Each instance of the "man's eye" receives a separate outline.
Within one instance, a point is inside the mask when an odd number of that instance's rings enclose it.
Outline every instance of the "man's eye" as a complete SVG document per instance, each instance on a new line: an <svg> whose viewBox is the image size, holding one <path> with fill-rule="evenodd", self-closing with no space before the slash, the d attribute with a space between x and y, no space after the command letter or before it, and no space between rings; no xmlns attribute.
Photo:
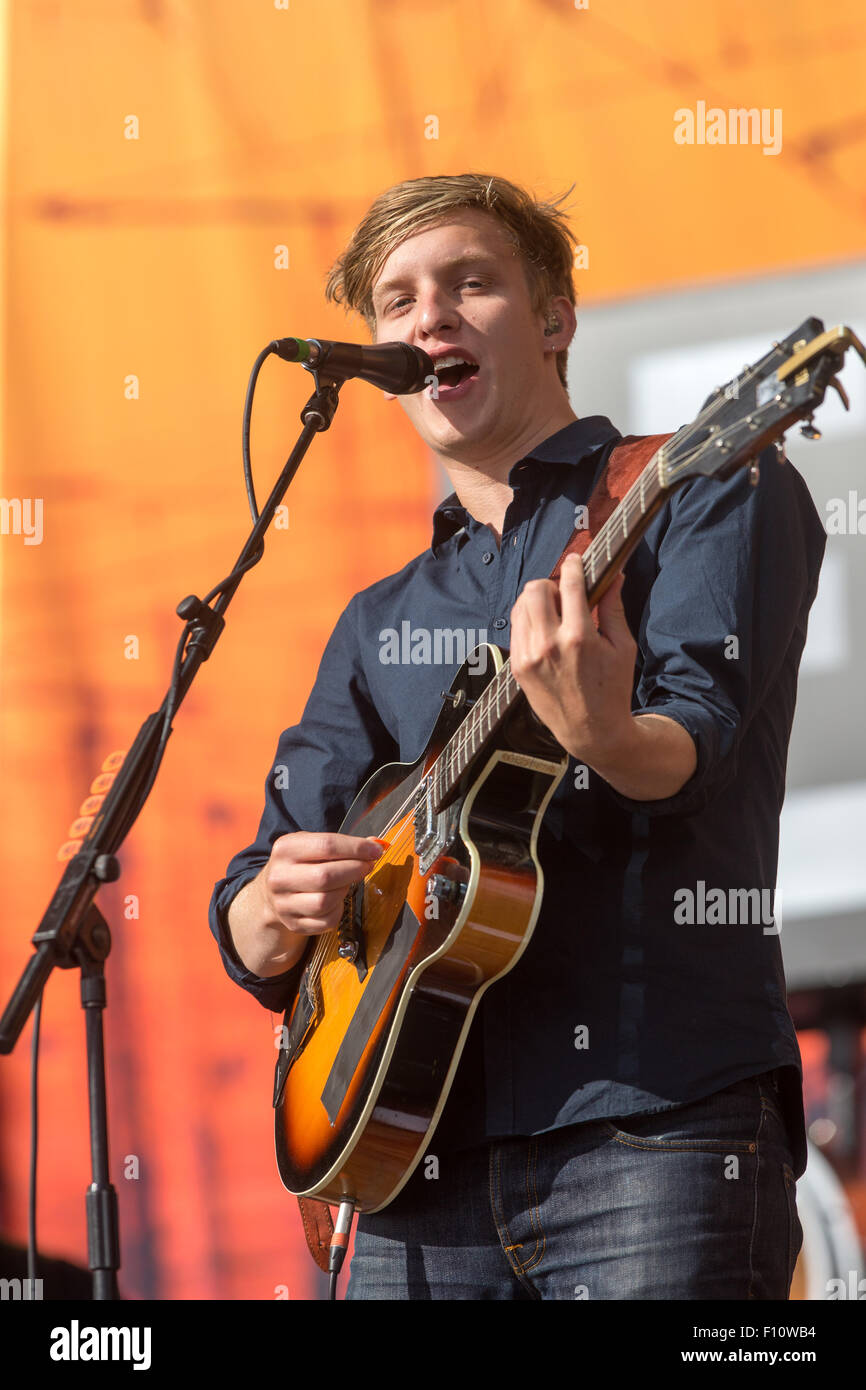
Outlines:
<svg viewBox="0 0 866 1390"><path fill-rule="evenodd" d="M469 286L474 286L480 288L484 288L484 282L475 277L471 277L459 283L458 288ZM407 295L399 297L392 302L389 307L389 312L393 312L398 311L401 305L411 297Z"/></svg>

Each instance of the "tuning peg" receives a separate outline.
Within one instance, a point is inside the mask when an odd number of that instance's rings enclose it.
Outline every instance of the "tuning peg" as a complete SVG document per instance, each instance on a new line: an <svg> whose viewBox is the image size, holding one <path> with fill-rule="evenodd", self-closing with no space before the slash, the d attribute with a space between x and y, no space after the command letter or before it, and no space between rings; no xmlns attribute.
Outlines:
<svg viewBox="0 0 866 1390"><path fill-rule="evenodd" d="M754 487L758 484L760 477L760 470L758 462L754 462L749 466L748 473L748 480L750 485Z"/></svg>
<svg viewBox="0 0 866 1390"><path fill-rule="evenodd" d="M846 411L850 410L850 401L845 389L835 376L829 380L828 385L833 387L838 393L842 401L844 407Z"/></svg>
<svg viewBox="0 0 866 1390"><path fill-rule="evenodd" d="M814 425L811 415L807 421L800 426L800 434L809 439L816 440L822 437L821 433Z"/></svg>

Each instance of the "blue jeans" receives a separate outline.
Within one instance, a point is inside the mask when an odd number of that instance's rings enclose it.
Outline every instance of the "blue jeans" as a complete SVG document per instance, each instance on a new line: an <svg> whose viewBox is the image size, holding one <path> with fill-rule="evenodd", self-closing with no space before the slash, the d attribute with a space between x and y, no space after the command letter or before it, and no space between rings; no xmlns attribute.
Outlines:
<svg viewBox="0 0 866 1390"><path fill-rule="evenodd" d="M789 1145L772 1073L742 1081L699 1101L659 1113L575 1124L533 1137L510 1137L439 1158L423 1160L398 1197L380 1213L359 1216L346 1299L430 1300L591 1299L596 1300L786 1300L802 1238Z"/></svg>

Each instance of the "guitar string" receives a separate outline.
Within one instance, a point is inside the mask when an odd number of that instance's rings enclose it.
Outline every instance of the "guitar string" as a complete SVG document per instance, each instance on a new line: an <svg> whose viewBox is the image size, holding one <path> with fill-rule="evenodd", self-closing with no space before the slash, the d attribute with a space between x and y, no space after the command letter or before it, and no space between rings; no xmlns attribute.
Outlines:
<svg viewBox="0 0 866 1390"><path fill-rule="evenodd" d="M385 864L396 863L403 858L405 851L414 841L414 830L406 821L400 835L389 843L387 848L371 868L370 874ZM339 947L339 929L332 929L327 933L321 934L328 943L323 953L324 957L316 974L312 976L313 984L317 981L322 969L332 960L337 958Z"/></svg>
<svg viewBox="0 0 866 1390"><path fill-rule="evenodd" d="M339 944L339 928L332 928L320 935L320 940L310 961L308 988L313 987L317 984L326 965L338 958ZM414 831L406 820L400 835L389 843L388 847L371 868L370 873L389 863L396 863L403 858L405 851L414 841Z"/></svg>

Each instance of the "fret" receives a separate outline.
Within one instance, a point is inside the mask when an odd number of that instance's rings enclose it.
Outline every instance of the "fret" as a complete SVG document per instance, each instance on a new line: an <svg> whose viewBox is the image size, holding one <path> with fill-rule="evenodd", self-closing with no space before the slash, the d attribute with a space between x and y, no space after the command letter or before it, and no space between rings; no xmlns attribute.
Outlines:
<svg viewBox="0 0 866 1390"><path fill-rule="evenodd" d="M451 742L452 750L450 774L450 781L452 785L458 780L462 772L461 763L461 745L464 734L462 725L454 737Z"/></svg>
<svg viewBox="0 0 866 1390"><path fill-rule="evenodd" d="M456 771L458 775L463 772L464 762L464 757L467 740L469 736L470 727L468 717L461 725L456 734L455 739L456 756L455 761Z"/></svg>
<svg viewBox="0 0 866 1390"><path fill-rule="evenodd" d="M641 516L645 513L646 508L645 506L644 493L646 477L646 472L645 470L641 472L640 479L640 502Z"/></svg>
<svg viewBox="0 0 866 1390"><path fill-rule="evenodd" d="M521 694L507 658L504 664L484 689L472 709L441 750L430 771L434 803L437 809L448 796L508 712L511 705Z"/></svg>

